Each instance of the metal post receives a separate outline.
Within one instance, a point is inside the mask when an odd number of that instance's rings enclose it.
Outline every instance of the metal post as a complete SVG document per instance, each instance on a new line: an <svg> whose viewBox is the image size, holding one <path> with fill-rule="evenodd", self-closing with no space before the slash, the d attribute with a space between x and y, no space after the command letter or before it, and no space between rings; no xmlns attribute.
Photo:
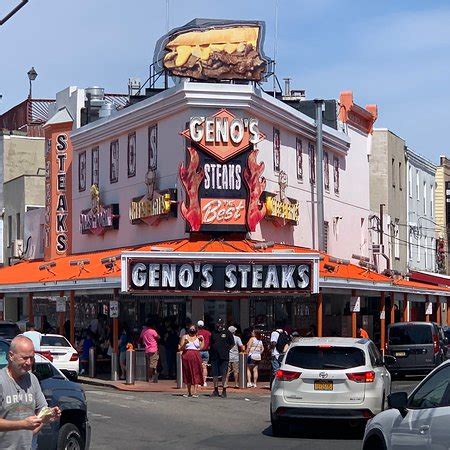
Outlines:
<svg viewBox="0 0 450 450"><path fill-rule="evenodd" d="M118 381L119 378L118 373L118 354L115 352L114 351L111 355L111 381Z"/></svg>
<svg viewBox="0 0 450 450"><path fill-rule="evenodd" d="M403 322L407 322L408 320L408 310L409 304L408 299L408 295L409 294L405 293L403 295L403 305L402 320Z"/></svg>
<svg viewBox="0 0 450 450"><path fill-rule="evenodd" d="M91 347L89 350L89 377L94 379L96 370L95 366L96 360L95 351L95 347Z"/></svg>
<svg viewBox="0 0 450 450"><path fill-rule="evenodd" d="M382 353L384 354L385 340L385 292L383 291L381 292L380 307L380 345Z"/></svg>
<svg viewBox="0 0 450 450"><path fill-rule="evenodd" d="M351 329L352 337L355 338L357 337L357 314L356 312L352 310L351 313ZM351 296L354 297L356 297L356 290L352 290L351 292Z"/></svg>
<svg viewBox="0 0 450 450"><path fill-rule="evenodd" d="M320 291L317 295L317 336L322 338L323 334L323 295Z"/></svg>
<svg viewBox="0 0 450 450"><path fill-rule="evenodd" d="M244 390L247 386L247 354L245 353L239 353L239 388Z"/></svg>
<svg viewBox="0 0 450 450"><path fill-rule="evenodd" d="M395 299L394 292L391 292L390 295L390 324L396 323L395 322Z"/></svg>
<svg viewBox="0 0 450 450"><path fill-rule="evenodd" d="M129 385L135 384L135 368L136 362L135 355L135 351L130 349L126 351L126 384Z"/></svg>
<svg viewBox="0 0 450 450"><path fill-rule="evenodd" d="M75 296L75 291L71 290L73 291L70 291L70 309L69 313L70 321L70 341L73 346L75 345L75 300L74 302Z"/></svg>
<svg viewBox="0 0 450 450"><path fill-rule="evenodd" d="M316 161L317 185L317 210L318 232L318 251L325 251L324 244L324 214L323 191L323 147L322 124L322 110L324 102L323 100L315 99L314 102L316 106L316 137L317 157Z"/></svg>
<svg viewBox="0 0 450 450"><path fill-rule="evenodd" d="M176 369L177 377L176 379L177 389L181 389L183 386L183 381L182 362L182 354L181 352L177 352L176 357Z"/></svg>

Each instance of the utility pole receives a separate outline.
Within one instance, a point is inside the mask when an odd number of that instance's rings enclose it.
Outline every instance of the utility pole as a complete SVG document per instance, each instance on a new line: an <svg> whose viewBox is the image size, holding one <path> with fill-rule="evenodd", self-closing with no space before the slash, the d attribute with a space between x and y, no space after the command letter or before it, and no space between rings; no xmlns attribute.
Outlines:
<svg viewBox="0 0 450 450"><path fill-rule="evenodd" d="M14 8L5 16L1 19L0 20L0 26L2 25L8 20L15 14L24 6L28 3L29 0L22 0L20 4L19 4Z"/></svg>
<svg viewBox="0 0 450 450"><path fill-rule="evenodd" d="M322 119L322 115L324 100L320 99L315 99L314 102L316 106L316 140L317 156L316 160L317 202L317 210L318 232L318 251L325 251L324 234L324 214L323 191L323 140Z"/></svg>

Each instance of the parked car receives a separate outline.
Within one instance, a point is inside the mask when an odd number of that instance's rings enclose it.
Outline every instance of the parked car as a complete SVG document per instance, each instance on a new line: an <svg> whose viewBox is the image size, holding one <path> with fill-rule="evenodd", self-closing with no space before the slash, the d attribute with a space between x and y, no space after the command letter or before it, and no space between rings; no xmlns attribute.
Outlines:
<svg viewBox="0 0 450 450"><path fill-rule="evenodd" d="M6 340L10 341L16 336L21 333L21 332L17 324L13 322L5 321L0 321L0 338L6 339Z"/></svg>
<svg viewBox="0 0 450 450"><path fill-rule="evenodd" d="M36 354L33 372L39 380L43 392L50 407L59 406L62 412L60 420L44 426L38 435L38 447L47 450L61 450L65 449L82 450L89 450L91 430L88 419L86 399L84 391L79 385L68 380L53 364L40 354ZM7 356L10 345L6 340L0 338L0 369L7 365Z"/></svg>
<svg viewBox="0 0 450 450"><path fill-rule="evenodd" d="M450 361L445 361L418 384L409 396L406 392L397 392L388 396L388 404L391 408L379 414L369 421L366 428L363 441L363 450L374 450L383 449L388 450L413 449L428 450L447 449L449 445L450 399Z"/></svg>
<svg viewBox="0 0 450 450"><path fill-rule="evenodd" d="M395 363L388 364L387 368L393 375L401 375L419 373L427 373L444 361L446 353L446 339L440 331L440 327L436 323L430 322L403 322L389 325L387 336L387 354L394 356L396 359Z"/></svg>
<svg viewBox="0 0 450 450"><path fill-rule="evenodd" d="M276 436L285 434L291 422L307 418L322 419L346 419L362 423L385 408L385 400L391 391L391 377L385 366L382 356L372 341L368 339L340 338L304 338L292 343L282 361L281 368L277 372L273 383L271 397L271 419L273 434Z"/></svg>
<svg viewBox="0 0 450 450"><path fill-rule="evenodd" d="M41 352L50 352L54 366L64 373L65 375L74 380L78 377L79 371L79 359L77 351L64 336L53 334L42 334L40 344Z"/></svg>
<svg viewBox="0 0 450 450"><path fill-rule="evenodd" d="M444 335L447 340L446 341L447 354L446 355L447 357L450 356L450 328L449 326L445 326L443 329Z"/></svg>

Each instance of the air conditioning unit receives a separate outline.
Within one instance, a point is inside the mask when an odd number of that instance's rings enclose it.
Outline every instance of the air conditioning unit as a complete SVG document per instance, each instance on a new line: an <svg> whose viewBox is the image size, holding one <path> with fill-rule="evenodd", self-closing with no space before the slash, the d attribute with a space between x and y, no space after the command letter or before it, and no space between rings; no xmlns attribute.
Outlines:
<svg viewBox="0 0 450 450"><path fill-rule="evenodd" d="M18 258L22 257L24 248L23 247L23 241L22 239L18 239L12 242L12 255L14 258Z"/></svg>
<svg viewBox="0 0 450 450"><path fill-rule="evenodd" d="M373 254L384 254L384 244L373 244L372 247Z"/></svg>

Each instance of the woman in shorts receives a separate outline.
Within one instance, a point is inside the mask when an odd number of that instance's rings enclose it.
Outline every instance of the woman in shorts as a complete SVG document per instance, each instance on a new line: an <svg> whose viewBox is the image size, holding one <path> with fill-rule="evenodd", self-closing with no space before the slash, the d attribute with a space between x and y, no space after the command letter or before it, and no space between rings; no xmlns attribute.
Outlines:
<svg viewBox="0 0 450 450"><path fill-rule="evenodd" d="M248 354L247 367L247 387L257 387L258 373L258 366L262 358L262 354L264 350L264 346L261 339L261 335L260 331L253 330L250 338L247 344L246 349L246 353ZM253 382L252 379L252 374L253 376Z"/></svg>

